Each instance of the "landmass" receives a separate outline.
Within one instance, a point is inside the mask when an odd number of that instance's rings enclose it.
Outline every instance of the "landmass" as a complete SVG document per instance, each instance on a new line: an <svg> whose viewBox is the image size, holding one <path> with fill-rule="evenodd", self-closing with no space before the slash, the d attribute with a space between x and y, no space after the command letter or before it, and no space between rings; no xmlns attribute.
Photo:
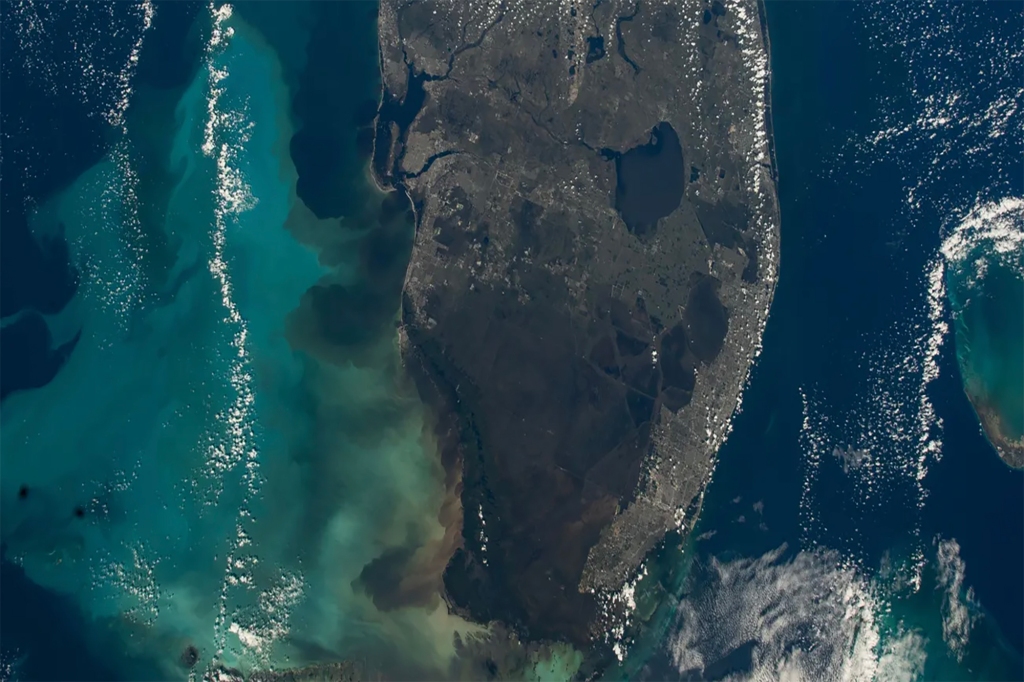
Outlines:
<svg viewBox="0 0 1024 682"><path fill-rule="evenodd" d="M404 287L399 339L406 367L437 415L442 457L462 504L462 541L444 571L445 596L451 609L475 621L504 623L525 641L556 640L583 647L608 639L609 628L627 606L616 595L667 531L691 529L758 347L775 288L779 262L779 215L770 117L768 47L763 10L755 0L662 2L597 0L591 3L380 0L379 37L383 91L372 155L376 181L410 197L417 231Z"/></svg>
<svg viewBox="0 0 1024 682"><path fill-rule="evenodd" d="M1014 430L1003 416L1003 409L982 391L975 391L970 387L966 387L965 392L979 418L983 433L1004 462L1012 468L1020 469L1024 468L1024 437L1012 435Z"/></svg>

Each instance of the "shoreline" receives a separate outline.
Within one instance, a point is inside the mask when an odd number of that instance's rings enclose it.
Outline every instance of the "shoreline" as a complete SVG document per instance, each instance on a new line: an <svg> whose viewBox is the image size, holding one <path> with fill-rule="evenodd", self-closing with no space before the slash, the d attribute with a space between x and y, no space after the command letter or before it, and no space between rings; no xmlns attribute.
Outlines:
<svg viewBox="0 0 1024 682"><path fill-rule="evenodd" d="M368 175L378 191L385 194L394 191L394 187L387 186L382 179L378 177L375 161L377 157L378 136L377 131L380 124L380 119L384 104L384 100L387 92L384 80L383 52L380 48L379 37L379 9L378 11L378 37L377 41L378 73L380 84L380 91L377 109L373 121L374 136L372 141L370 158L367 164Z"/></svg>
<svg viewBox="0 0 1024 682"><path fill-rule="evenodd" d="M765 80L765 126L772 180L776 185L776 193L778 189L778 171L775 142L772 92L773 72L769 29L767 18L767 0L756 0L763 44L767 60L767 72Z"/></svg>
<svg viewBox="0 0 1024 682"><path fill-rule="evenodd" d="M965 386L964 393L968 400L978 419L980 428L986 439L995 451L998 457L1010 468L1016 470L1024 470L1024 438L1014 440L1003 432L1003 419L999 407L991 401L975 395Z"/></svg>

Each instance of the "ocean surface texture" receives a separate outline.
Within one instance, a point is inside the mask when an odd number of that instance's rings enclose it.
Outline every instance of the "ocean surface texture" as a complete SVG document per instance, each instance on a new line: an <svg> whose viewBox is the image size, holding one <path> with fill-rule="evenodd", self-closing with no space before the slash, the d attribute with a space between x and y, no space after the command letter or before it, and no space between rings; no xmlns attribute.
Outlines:
<svg viewBox="0 0 1024 682"><path fill-rule="evenodd" d="M0 680L186 679L213 663L242 672L353 660L396 679L447 677L458 655L456 641L482 629L449 613L438 592L462 514L436 453L431 420L401 369L395 329L413 227L406 199L377 190L368 173L379 88L375 2L56 3L3 0L0 299L0 539L2 543ZM1018 3L775 2L767 4L773 78L772 103L783 225L781 281L757 364L692 535L665 541L627 590L633 603L626 659L608 678L770 680L1007 680L1024 678L1024 473L1005 464L1024 447L1024 85L1023 11ZM556 659L528 671L539 680L559 677Z"/></svg>

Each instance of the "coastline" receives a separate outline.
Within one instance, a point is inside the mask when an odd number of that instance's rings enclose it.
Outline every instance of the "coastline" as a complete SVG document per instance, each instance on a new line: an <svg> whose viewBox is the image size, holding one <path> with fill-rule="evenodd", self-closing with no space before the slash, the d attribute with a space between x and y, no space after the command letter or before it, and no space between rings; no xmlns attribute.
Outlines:
<svg viewBox="0 0 1024 682"><path fill-rule="evenodd" d="M384 54L380 47L379 37L377 43L377 55L378 77L380 85L380 91L377 109L373 121L374 134L371 147L371 154L367 167L368 175L379 192L384 193L394 191L394 187L379 176L376 162L378 151L379 138L378 129L381 124L381 115L387 95L387 89L385 83ZM376 24L379 32L380 19L378 10L378 20Z"/></svg>
<svg viewBox="0 0 1024 682"><path fill-rule="evenodd" d="M698 556L698 544L716 534L716 529L697 535L695 531L701 528L705 503L724 448L728 445L733 428L742 411L742 404L750 389L751 378L760 359L765 330L771 313L778 285L778 273L767 295L768 312L762 322L755 350L744 375L736 408L729 417L725 438L713 455L710 471L692 510L686 510L686 527L678 532L670 531L646 553L639 572L632 576L629 582L638 604L647 599L656 599L649 616L636 625L638 631L630 635L633 639L626 657L608 666L606 673L619 673L614 679L654 679L651 666L661 665L662 648L676 618L680 601L684 599L694 562ZM781 239L781 204L778 194L778 167L772 106L772 92L773 74L766 0L756 0L761 38L766 60L766 73L764 81L765 131L772 184L772 208L777 225L776 238ZM777 273L781 271L781 250L776 241L777 257L774 263ZM648 592L661 592L659 597L646 597ZM661 564L668 559L668 566Z"/></svg>
<svg viewBox="0 0 1024 682"><path fill-rule="evenodd" d="M1009 467L1016 470L1024 469L1024 438L1014 440L1004 433L1003 422L999 406L984 400L965 387L965 394L978 417L981 430L1001 460Z"/></svg>
<svg viewBox="0 0 1024 682"><path fill-rule="evenodd" d="M764 50L767 57L767 71L764 91L766 120L765 124L772 179L776 186L776 193L779 178L776 151L772 105L772 85L773 75L771 46L767 14L766 0L756 0Z"/></svg>

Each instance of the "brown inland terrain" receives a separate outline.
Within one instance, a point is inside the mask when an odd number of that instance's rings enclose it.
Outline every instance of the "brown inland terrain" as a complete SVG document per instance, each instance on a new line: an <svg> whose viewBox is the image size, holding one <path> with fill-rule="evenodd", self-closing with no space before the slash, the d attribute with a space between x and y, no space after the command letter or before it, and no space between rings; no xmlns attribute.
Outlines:
<svg viewBox="0 0 1024 682"><path fill-rule="evenodd" d="M462 474L463 541L445 570L445 593L451 607L477 621L504 621L527 640L560 639L585 647L604 635L613 596L667 531L691 526L760 340L777 277L779 224L768 111L767 41L756 1L560 3L380 0L379 28L384 89L375 143L374 170L379 183L407 192L416 211L416 236L405 282L400 337L404 359L423 396L441 415L445 464Z"/></svg>

